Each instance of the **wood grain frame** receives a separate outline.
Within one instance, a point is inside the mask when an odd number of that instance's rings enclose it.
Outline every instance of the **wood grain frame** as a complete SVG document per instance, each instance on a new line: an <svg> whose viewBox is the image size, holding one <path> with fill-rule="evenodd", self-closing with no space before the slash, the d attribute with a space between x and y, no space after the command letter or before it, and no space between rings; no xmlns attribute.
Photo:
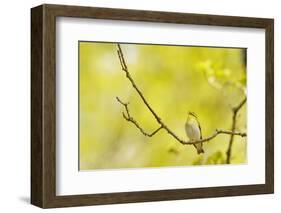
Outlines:
<svg viewBox="0 0 281 213"><path fill-rule="evenodd" d="M42 5L31 9L31 203L37 206L44 208L91 205L123 203L170 200L227 196L247 195L273 193L274 191L274 19L208 15L132 10L55 5ZM60 196L56 196L56 78L56 70L55 66L56 62L56 30L56 17L69 17L103 19L168 23L222 26L257 28L261 28L265 29L266 35L266 107L266 147L265 184L236 186L183 189L131 192Z"/></svg>

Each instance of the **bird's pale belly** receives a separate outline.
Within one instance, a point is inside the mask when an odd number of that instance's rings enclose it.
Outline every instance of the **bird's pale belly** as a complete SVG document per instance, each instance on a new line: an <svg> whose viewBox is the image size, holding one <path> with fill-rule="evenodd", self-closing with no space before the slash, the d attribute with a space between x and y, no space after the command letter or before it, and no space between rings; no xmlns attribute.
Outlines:
<svg viewBox="0 0 281 213"><path fill-rule="evenodd" d="M188 123L185 127L186 133L189 138L189 139L194 140L200 139L200 132L199 128L195 125L188 125Z"/></svg>

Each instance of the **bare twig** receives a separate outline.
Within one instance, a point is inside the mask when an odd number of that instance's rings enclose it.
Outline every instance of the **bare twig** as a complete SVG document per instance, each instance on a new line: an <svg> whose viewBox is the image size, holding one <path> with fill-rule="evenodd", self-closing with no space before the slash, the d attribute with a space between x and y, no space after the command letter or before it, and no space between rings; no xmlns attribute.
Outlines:
<svg viewBox="0 0 281 213"><path fill-rule="evenodd" d="M246 102L247 100L246 96L237 106L232 109L233 114L232 115L232 126L231 131L234 132L236 128L236 126L237 116L239 111ZM232 135L234 134L230 135L230 138L228 148L226 153L227 157L226 162L228 164L230 164L231 159L232 149L234 139L234 135Z"/></svg>
<svg viewBox="0 0 281 213"><path fill-rule="evenodd" d="M125 120L126 120L132 123L140 130L142 134L146 136L151 137L157 133L158 131L162 129L162 126L161 126L151 133L148 133L142 128L140 126L137 122L132 116L131 118L130 112L128 107L129 103L125 103L121 101L118 97L116 97L117 101L125 107L126 113L126 115L124 112L122 113Z"/></svg>
<svg viewBox="0 0 281 213"><path fill-rule="evenodd" d="M247 135L246 133L242 133L233 131L223 130L217 130L219 129L215 130L215 134L214 132L213 135L210 136L199 140L193 141L184 142L184 144L195 144L205 142L207 142L213 139L219 135L222 134L232 135L236 135L242 137L246 137Z"/></svg>
<svg viewBox="0 0 281 213"><path fill-rule="evenodd" d="M246 133L241 133L232 131L222 130L216 130L213 135L210 136L202 139L197 140L193 140L187 141L183 140L172 131L162 120L152 108L148 102L139 88L138 88L130 74L127 67L124 57L120 44L117 44L118 49L117 51L121 66L122 69L125 73L131 84L138 94L142 100L143 102L152 114L160 126L160 127L151 133L150 134L143 130L133 117L131 117L128 106L129 103L126 103L122 102L117 96L117 101L123 105L126 111L126 113L123 112L123 117L128 121L134 124L141 132L143 134L146 136L152 137L154 135L160 130L163 129L175 139L179 142L184 145L194 145L194 144L207 142L213 139L217 136L221 134L235 135L243 137L247 137Z"/></svg>

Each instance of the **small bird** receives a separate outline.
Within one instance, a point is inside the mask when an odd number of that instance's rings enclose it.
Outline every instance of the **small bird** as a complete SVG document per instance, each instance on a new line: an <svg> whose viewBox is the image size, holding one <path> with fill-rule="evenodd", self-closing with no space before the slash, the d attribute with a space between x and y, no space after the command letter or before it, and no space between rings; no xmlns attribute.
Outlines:
<svg viewBox="0 0 281 213"><path fill-rule="evenodd" d="M187 120L186 121L185 126L185 130L188 137L191 141L193 141L197 140L202 139L202 136L201 127L197 117L193 112L188 112ZM203 147L203 143L196 143L198 144L194 144L194 146L196 149L198 154L204 153Z"/></svg>

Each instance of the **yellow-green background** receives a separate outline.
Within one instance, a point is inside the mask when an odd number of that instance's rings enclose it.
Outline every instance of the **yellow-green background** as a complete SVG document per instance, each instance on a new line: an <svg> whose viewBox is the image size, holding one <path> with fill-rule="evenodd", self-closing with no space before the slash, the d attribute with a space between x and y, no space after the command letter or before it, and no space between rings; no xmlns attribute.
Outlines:
<svg viewBox="0 0 281 213"><path fill-rule="evenodd" d="M111 43L79 42L79 89L80 93L79 114L80 123L79 158L80 170L173 166L219 164L224 164L230 135L221 135L204 145L205 154L197 155L195 148L191 146L183 146L163 130L151 138L143 136L133 124L123 119L122 114L125 108L116 101L116 95L125 102L130 102L129 106L131 114L146 131L152 131L159 126L154 118L143 103L122 70L118 57L116 44ZM178 46L151 45L121 44L129 71L137 84L153 108L167 125L182 138L187 139L184 126L188 110L196 113L201 123L203 137L207 137L217 128L230 130L232 115L231 108L239 103L245 96L246 82L245 49ZM246 163L246 138L235 137L231 163ZM244 106L239 114L237 124L237 131L246 131L246 107Z"/></svg>

